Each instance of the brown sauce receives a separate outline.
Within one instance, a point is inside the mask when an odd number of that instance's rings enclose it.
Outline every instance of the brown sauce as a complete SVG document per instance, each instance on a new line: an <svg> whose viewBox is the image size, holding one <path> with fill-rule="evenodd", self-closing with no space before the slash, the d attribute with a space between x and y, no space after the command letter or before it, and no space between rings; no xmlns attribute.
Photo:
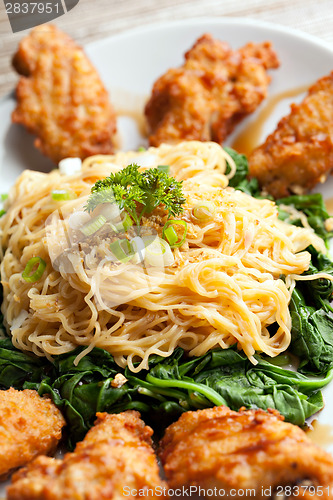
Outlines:
<svg viewBox="0 0 333 500"><path fill-rule="evenodd" d="M330 215L333 215L333 198L328 198L330 199L325 200L325 203L327 211Z"/></svg>
<svg viewBox="0 0 333 500"><path fill-rule="evenodd" d="M309 438L316 444L322 447L322 448L326 448L330 447L333 443L333 425L327 424L321 424L318 420L314 420L309 427L306 432Z"/></svg>
<svg viewBox="0 0 333 500"><path fill-rule="evenodd" d="M308 85L304 85L299 87L284 91L269 98L256 119L248 124L245 130L240 132L233 142L231 147L237 151L246 155L249 155L254 148L258 146L262 133L263 128L267 120L278 104L285 99L295 97L303 93L308 89Z"/></svg>

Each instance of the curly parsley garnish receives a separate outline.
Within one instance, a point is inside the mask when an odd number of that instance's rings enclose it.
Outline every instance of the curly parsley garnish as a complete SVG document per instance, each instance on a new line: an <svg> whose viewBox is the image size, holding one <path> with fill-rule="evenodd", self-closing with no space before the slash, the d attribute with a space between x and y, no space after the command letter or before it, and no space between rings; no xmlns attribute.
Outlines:
<svg viewBox="0 0 333 500"><path fill-rule="evenodd" d="M163 205L168 212L169 217L179 215L183 210L182 206L186 200L182 192L182 181L177 181L166 173L164 169L154 168L139 172L139 166L135 164L131 164L118 172L114 173L102 180L97 181L91 189L91 194L85 207L86 211L91 212L99 205L103 203L117 203L120 209L126 211L133 219L137 225L140 225L140 220L144 214L149 214L160 205Z"/></svg>

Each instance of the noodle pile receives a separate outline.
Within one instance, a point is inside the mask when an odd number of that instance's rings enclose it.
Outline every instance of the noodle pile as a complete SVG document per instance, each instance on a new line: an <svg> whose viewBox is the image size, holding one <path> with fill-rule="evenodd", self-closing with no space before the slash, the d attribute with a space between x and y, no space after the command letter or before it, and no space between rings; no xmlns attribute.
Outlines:
<svg viewBox="0 0 333 500"><path fill-rule="evenodd" d="M70 351L78 346L86 346L80 357L96 346L108 350L120 366L127 366L135 373L148 366L149 355L170 356L177 346L184 348L191 356L200 356L215 347L227 348L236 343L254 363L253 355L257 350L274 357L287 348L290 342L291 321L288 307L295 281L309 267L310 254L303 250L310 244L325 252L324 242L310 229L293 226L278 220L276 203L265 199L257 199L228 187L228 178L234 174L235 165L221 147L214 143L201 143L192 141L174 146L163 145L144 152L119 153L113 156L95 156L85 160L81 173L67 177L56 171L47 174L24 171L9 194L6 215L0 219L0 229L4 253L1 264L1 275L4 292L2 309L7 329L11 332L13 344L20 349L31 351L40 356L50 357ZM59 208L68 214L81 207L95 181L136 161L145 169L160 165L170 165L170 175L183 182L183 192L187 200L180 218L187 222L188 231L184 245L173 250L175 263L151 276L150 286L146 288L140 273L134 274L131 262L125 265L120 280L114 279L113 263L105 259L96 261L100 271L97 279L92 267L79 253L71 262L75 273L55 265L51 253L56 250L58 238L53 239L54 249L47 238L47 221ZM35 283L25 282L21 275L28 261L38 255L48 264L41 279ZM214 219L199 222L193 215L193 207L202 200L211 202L215 208ZM167 215L158 208L152 216L144 218L143 224L160 234ZM55 189L67 189L76 193L77 199L58 203L49 194ZM122 283L125 276L133 283L133 293ZM226 176L226 158L231 166L231 172ZM277 327L272 334L267 328L274 323ZM96 251L88 257L96 260Z"/></svg>

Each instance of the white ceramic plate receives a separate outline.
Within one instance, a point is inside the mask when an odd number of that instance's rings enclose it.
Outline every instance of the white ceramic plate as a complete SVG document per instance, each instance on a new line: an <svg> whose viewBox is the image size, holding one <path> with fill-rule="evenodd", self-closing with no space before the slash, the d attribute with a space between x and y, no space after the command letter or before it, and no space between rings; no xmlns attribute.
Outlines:
<svg viewBox="0 0 333 500"><path fill-rule="evenodd" d="M281 62L280 69L271 71L272 81L269 92L271 97L286 91L309 85L320 77L329 73L333 68L333 49L322 41L306 34L275 25L247 19L227 18L221 19L200 19L148 26L105 39L88 45L86 51L97 68L104 82L111 94L111 99L116 109L127 115L119 117L120 141L123 149L135 149L140 145L145 145L145 139L140 134L137 117L142 114L144 103L151 90L154 81L169 68L182 64L184 54L199 36L208 32L219 39L227 41L235 49L250 41L258 42L268 40L272 42ZM33 146L33 138L19 126L11 124L10 115L15 106L14 93L0 101L0 193L6 192L20 173L27 168L44 171L49 171L53 166L51 162L43 157ZM333 414L333 384L324 391L326 406L319 416L321 431L326 436L321 444L333 453L333 435L329 436L331 422ZM279 118L288 112L290 101L301 101L301 94L291 99L284 99L276 106L266 121L257 139L261 141L270 132L274 129ZM236 134L255 124L266 105L267 101L237 129ZM328 199L333 186L333 179L319 189ZM235 134L229 139L228 144L232 144ZM131 115L137 118L131 119Z"/></svg>

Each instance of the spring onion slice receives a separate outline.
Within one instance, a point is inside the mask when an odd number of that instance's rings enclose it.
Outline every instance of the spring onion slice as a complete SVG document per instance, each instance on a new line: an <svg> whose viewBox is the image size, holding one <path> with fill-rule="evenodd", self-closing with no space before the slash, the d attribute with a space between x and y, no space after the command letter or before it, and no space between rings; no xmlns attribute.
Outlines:
<svg viewBox="0 0 333 500"><path fill-rule="evenodd" d="M92 219L81 227L80 230L85 236L90 236L95 233L102 227L103 227L106 222L106 218L102 215L100 215Z"/></svg>
<svg viewBox="0 0 333 500"><path fill-rule="evenodd" d="M76 230L80 230L83 225L91 221L91 219L90 215L86 212L78 210L79 211L75 211L69 216L68 220L68 224L71 229Z"/></svg>
<svg viewBox="0 0 333 500"><path fill-rule="evenodd" d="M201 221L212 219L214 217L215 209L214 205L212 203L203 201L198 203L197 203L193 209L192 210L193 216L197 219Z"/></svg>
<svg viewBox="0 0 333 500"><path fill-rule="evenodd" d="M146 151L146 148L144 146L140 146L138 149L138 152L142 152Z"/></svg>
<svg viewBox="0 0 333 500"><path fill-rule="evenodd" d="M4 201L8 199L8 194L1 194L0 197L0 201L4 202Z"/></svg>
<svg viewBox="0 0 333 500"><path fill-rule="evenodd" d="M145 244L145 255L144 259L146 264L155 267L160 267L169 266L174 263L174 258L170 247L168 243L164 240L158 237L151 236L147 236L142 238Z"/></svg>
<svg viewBox="0 0 333 500"><path fill-rule="evenodd" d="M170 166L168 165L158 165L157 168L158 170L166 173L169 174L170 168Z"/></svg>
<svg viewBox="0 0 333 500"><path fill-rule="evenodd" d="M169 241L171 248L179 247L184 243L187 233L187 225L186 221L182 220L177 220L171 219L166 222L166 223L163 228L162 234L163 238L168 240ZM172 242L167 239L170 237L172 241L174 238L173 234L171 231L167 232L169 228L174 226L175 225L179 225L184 227L184 230L183 235L179 241L178 238L178 234L176 242ZM174 228L173 229L176 234L177 234Z"/></svg>
<svg viewBox="0 0 333 500"><path fill-rule="evenodd" d="M171 225L166 228L164 228L163 233L163 237L167 240L170 245L174 245L178 240L178 235L176 231L172 225Z"/></svg>
<svg viewBox="0 0 333 500"><path fill-rule="evenodd" d="M127 231L133 224L133 222L131 218L127 213L126 216L119 222L115 224L110 223L110 225L113 231L117 233L122 233Z"/></svg>
<svg viewBox="0 0 333 500"><path fill-rule="evenodd" d="M0 219L4 214L5 216L6 211L4 210L0 210Z"/></svg>
<svg viewBox="0 0 333 500"><path fill-rule="evenodd" d="M133 222L130 216L126 213L126 215L122 220L122 221L116 224L112 225L112 230L113 228L115 232L121 232L125 231L126 232L133 224Z"/></svg>
<svg viewBox="0 0 333 500"><path fill-rule="evenodd" d="M95 215L103 215L107 220L108 221L118 221L120 217L121 212L119 207L117 203L113 202L109 202L105 203L101 203L101 204L97 206Z"/></svg>
<svg viewBox="0 0 333 500"><path fill-rule="evenodd" d="M27 282L35 283L36 282L41 278L46 268L46 262L40 257L32 257L28 262L25 267L24 271L22 273L22 278ZM33 272L33 270L36 266L37 265L38 265L37 269Z"/></svg>
<svg viewBox="0 0 333 500"><path fill-rule="evenodd" d="M145 244L141 237L137 236L130 240L130 242L133 254L132 263L137 264L143 262L145 255Z"/></svg>
<svg viewBox="0 0 333 500"><path fill-rule="evenodd" d="M123 240L117 240L113 242L109 245L109 247L114 256L121 262L124 263L128 262L132 257L133 255L133 249L130 242L126 239L121 239Z"/></svg>
<svg viewBox="0 0 333 500"><path fill-rule="evenodd" d="M53 190L51 194L53 200L58 201L64 201L71 200L76 198L76 194L74 192L65 190Z"/></svg>

